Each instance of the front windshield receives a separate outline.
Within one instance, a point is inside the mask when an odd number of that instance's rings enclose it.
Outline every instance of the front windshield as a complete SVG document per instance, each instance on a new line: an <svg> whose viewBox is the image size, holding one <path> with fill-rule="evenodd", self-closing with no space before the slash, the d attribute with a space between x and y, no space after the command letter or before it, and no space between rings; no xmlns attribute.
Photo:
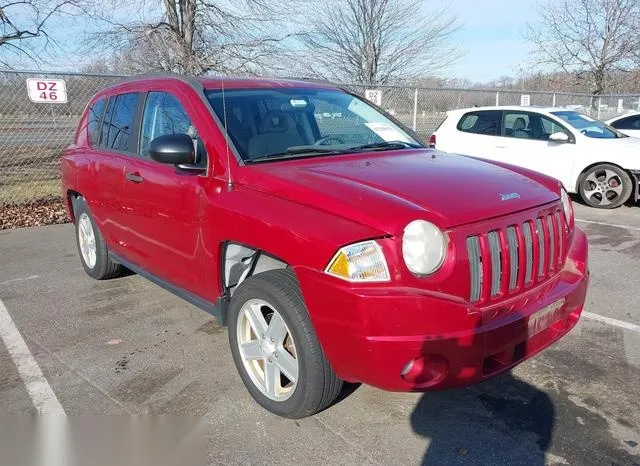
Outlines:
<svg viewBox="0 0 640 466"><path fill-rule="evenodd" d="M559 111L552 113L566 122L581 133L590 138L607 139L612 139L626 137L626 136L604 123L588 116L574 111Z"/></svg>
<svg viewBox="0 0 640 466"><path fill-rule="evenodd" d="M340 90L294 88L276 89L229 89L224 92L225 102L224 106L221 89L206 90L206 95L223 126L226 120L228 134L243 160L250 162L316 155L323 156L368 149L375 150L397 149L407 147L423 147L410 134L364 101Z"/></svg>

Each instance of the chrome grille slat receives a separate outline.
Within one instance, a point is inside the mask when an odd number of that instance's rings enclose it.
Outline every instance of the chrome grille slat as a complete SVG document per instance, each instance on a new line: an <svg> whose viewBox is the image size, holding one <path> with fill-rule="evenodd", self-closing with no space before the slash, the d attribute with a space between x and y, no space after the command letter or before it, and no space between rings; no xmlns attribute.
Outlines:
<svg viewBox="0 0 640 466"><path fill-rule="evenodd" d="M538 277L542 277L544 275L545 259L546 252L545 249L545 244L543 226L542 219L537 217L536 222L536 233L538 244L539 253L538 258Z"/></svg>
<svg viewBox="0 0 640 466"><path fill-rule="evenodd" d="M499 235L497 231L493 231L488 233L489 246L491 259L491 296L495 296L500 293L500 289L502 273L501 260L501 250L500 246Z"/></svg>
<svg viewBox="0 0 640 466"><path fill-rule="evenodd" d="M548 264L549 269L555 269L555 250L556 228L551 214L547 214L547 228L550 242L549 247L549 266Z"/></svg>
<svg viewBox="0 0 640 466"><path fill-rule="evenodd" d="M471 284L470 299L472 303L479 300L481 295L482 281L482 271L481 254L479 240L477 236L467 237L466 243L469 259L471 279Z"/></svg>
<svg viewBox="0 0 640 466"><path fill-rule="evenodd" d="M530 283L532 278L533 260L533 237L531 229L531 224L527 222L523 224L523 234L525 242L526 263L525 278L524 282L526 284Z"/></svg>
<svg viewBox="0 0 640 466"><path fill-rule="evenodd" d="M467 237L466 242L470 271L470 302L480 302L490 299L497 299L501 296L514 292L523 286L528 286L547 278L559 270L562 266L566 252L566 228L562 211L558 209L551 212L541 213L517 224L513 224L502 229L480 232Z"/></svg>
<svg viewBox="0 0 640 466"><path fill-rule="evenodd" d="M507 238L509 250L510 273L509 278L509 289L510 291L516 288L519 269L519 255L517 235L515 227L512 226L507 228Z"/></svg>
<svg viewBox="0 0 640 466"><path fill-rule="evenodd" d="M559 211L556 211L555 214L557 229L557 237L559 245L558 248L558 263L560 264L564 256L564 228L562 220L562 215L564 214Z"/></svg>

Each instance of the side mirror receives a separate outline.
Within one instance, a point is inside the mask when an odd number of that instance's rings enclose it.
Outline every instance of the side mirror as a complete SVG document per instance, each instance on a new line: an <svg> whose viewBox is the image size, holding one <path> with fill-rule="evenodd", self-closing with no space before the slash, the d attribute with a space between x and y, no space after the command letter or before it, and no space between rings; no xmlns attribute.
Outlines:
<svg viewBox="0 0 640 466"><path fill-rule="evenodd" d="M562 132L557 132L552 134L551 134L548 139L548 140L553 142L564 143L569 142L570 138L569 137L566 133Z"/></svg>
<svg viewBox="0 0 640 466"><path fill-rule="evenodd" d="M150 142L148 150L149 156L155 161L161 163L177 165L186 164L191 164L195 163L195 152L193 139L188 134L171 134L157 137Z"/></svg>

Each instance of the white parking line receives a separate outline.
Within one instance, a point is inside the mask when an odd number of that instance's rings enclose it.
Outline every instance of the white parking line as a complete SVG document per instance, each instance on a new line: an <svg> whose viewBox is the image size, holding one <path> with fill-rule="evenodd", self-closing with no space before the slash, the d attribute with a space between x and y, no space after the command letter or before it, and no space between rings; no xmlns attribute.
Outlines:
<svg viewBox="0 0 640 466"><path fill-rule="evenodd" d="M52 414L65 415L63 408L34 358L30 352L22 336L13 321L4 303L0 299L0 335L20 375L31 398L33 405L39 414Z"/></svg>
<svg viewBox="0 0 640 466"><path fill-rule="evenodd" d="M607 317L597 314L585 311L581 315L585 318L597 321L628 330L640 333L640 325L635 324L619 320Z"/></svg>
<svg viewBox="0 0 640 466"><path fill-rule="evenodd" d="M39 278L39 276L37 275L34 275L23 278L18 278L7 280L1 283L0 284L1 285L5 285L11 283L31 280Z"/></svg>
<svg viewBox="0 0 640 466"><path fill-rule="evenodd" d="M613 224L605 222L586 220L576 218L575 221L578 222L589 224L594 224L598 225L614 227L619 228L636 231L640 231L640 227L631 226L618 224Z"/></svg>

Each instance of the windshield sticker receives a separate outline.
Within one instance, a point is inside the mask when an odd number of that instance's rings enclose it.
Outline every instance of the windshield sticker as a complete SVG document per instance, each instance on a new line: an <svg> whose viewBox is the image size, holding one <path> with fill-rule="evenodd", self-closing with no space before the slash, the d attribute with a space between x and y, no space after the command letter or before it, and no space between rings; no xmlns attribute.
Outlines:
<svg viewBox="0 0 640 466"><path fill-rule="evenodd" d="M398 141L407 142L411 142L408 138L393 127L390 124L373 122L371 123L365 123L365 125L377 135L382 138L385 142Z"/></svg>
<svg viewBox="0 0 640 466"><path fill-rule="evenodd" d="M290 103L293 107L306 107L307 105L307 101L302 99L292 99L291 98Z"/></svg>

